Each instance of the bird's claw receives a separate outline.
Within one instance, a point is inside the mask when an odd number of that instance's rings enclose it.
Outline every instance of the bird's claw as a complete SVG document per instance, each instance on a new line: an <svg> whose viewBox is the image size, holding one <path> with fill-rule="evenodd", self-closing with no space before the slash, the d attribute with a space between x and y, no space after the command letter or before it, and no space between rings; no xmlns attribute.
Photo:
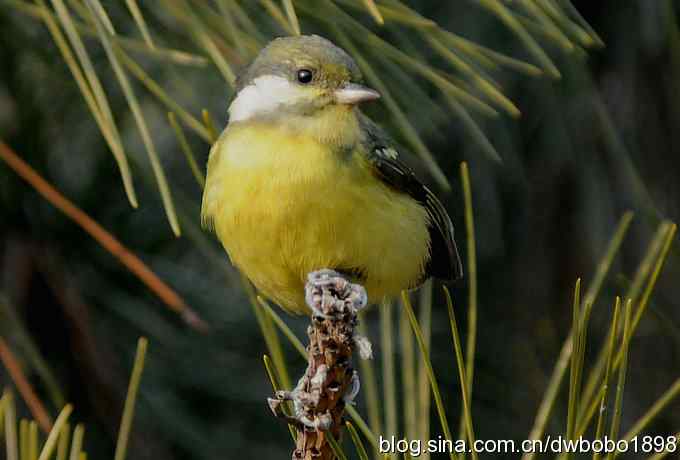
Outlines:
<svg viewBox="0 0 680 460"><path fill-rule="evenodd" d="M341 274L333 270L327 269L323 269L309 273L305 289L305 300L316 316L326 319L332 316L334 312L343 311L347 308L357 311L365 307L368 301L366 290L360 285L351 283ZM331 292L335 292L335 296L327 295Z"/></svg>

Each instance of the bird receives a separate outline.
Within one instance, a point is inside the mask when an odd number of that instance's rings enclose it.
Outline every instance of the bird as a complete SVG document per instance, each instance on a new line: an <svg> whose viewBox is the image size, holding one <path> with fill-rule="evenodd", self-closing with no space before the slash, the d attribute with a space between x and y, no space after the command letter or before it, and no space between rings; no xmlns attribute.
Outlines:
<svg viewBox="0 0 680 460"><path fill-rule="evenodd" d="M454 237L453 225L443 205L407 164L404 152L380 127L361 111L360 105L379 98L380 94L363 83L362 74L353 57L328 39L315 35L277 37L261 50L249 66L237 77L234 96L228 108L228 123L209 153L201 211L203 225L216 233L231 261L248 279L262 295L293 315L310 312L305 302L305 287L310 273L326 269L364 287L369 303L376 303L417 287L430 277L449 282L462 278L463 269Z"/></svg>

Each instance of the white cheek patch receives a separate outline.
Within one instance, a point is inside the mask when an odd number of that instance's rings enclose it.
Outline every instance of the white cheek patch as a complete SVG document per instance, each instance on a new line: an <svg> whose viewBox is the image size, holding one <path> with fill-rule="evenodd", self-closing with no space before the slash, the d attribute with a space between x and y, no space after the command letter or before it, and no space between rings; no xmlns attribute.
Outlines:
<svg viewBox="0 0 680 460"><path fill-rule="evenodd" d="M271 75L267 75L254 78L253 83L241 89L232 103L229 108L230 122L247 120L254 116L275 111L279 106L284 105L293 104L308 96L308 92L283 77Z"/></svg>

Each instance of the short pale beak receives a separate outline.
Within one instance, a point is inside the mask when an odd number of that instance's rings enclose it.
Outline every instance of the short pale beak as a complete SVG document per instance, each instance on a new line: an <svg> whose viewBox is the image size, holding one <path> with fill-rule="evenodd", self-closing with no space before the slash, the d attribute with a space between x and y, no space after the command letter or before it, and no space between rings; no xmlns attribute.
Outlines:
<svg viewBox="0 0 680 460"><path fill-rule="evenodd" d="M375 100L380 98L380 94L374 90L359 84L350 83L334 91L335 100L339 103L352 105L367 101Z"/></svg>

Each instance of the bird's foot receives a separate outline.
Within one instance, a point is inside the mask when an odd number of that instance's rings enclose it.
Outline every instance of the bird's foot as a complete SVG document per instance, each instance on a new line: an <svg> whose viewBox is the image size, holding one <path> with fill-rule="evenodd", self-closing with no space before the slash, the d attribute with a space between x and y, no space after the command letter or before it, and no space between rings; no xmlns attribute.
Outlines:
<svg viewBox="0 0 680 460"><path fill-rule="evenodd" d="M334 270L326 269L310 272L305 288L305 298L309 307L313 310L314 314L323 318L328 318L338 313L343 313L349 310L355 313L366 306L368 300L366 291L363 286L349 282L344 276Z"/></svg>
<svg viewBox="0 0 680 460"><path fill-rule="evenodd" d="M283 419L289 423L295 425L299 425L319 431L325 431L329 429L332 424L332 415L327 411L320 414L315 414L311 411L307 410L310 406L315 408L319 402L319 393L311 394L297 388L292 391L277 391L273 398L268 398L268 402L270 409L275 416ZM286 414L282 406L285 401L290 401L293 403L294 411L293 415Z"/></svg>

